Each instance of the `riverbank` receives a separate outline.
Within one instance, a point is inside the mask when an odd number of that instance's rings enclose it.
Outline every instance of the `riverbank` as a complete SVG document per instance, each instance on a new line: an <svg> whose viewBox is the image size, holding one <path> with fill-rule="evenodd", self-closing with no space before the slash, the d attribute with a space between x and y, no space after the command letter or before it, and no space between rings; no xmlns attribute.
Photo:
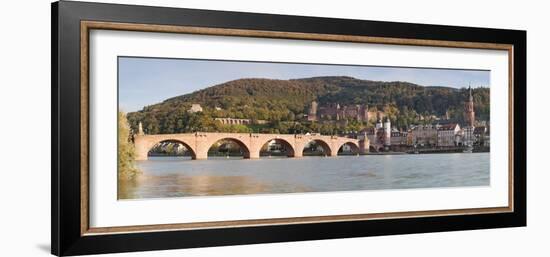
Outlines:
<svg viewBox="0 0 550 257"><path fill-rule="evenodd" d="M450 147L428 148L420 148L404 147L400 147L396 149L391 149L390 151L380 152L373 152L365 153L365 155L392 155L413 154L434 154L457 153L467 153L468 149L465 147ZM480 146L476 146L469 152L478 153L486 153L490 152L490 147Z"/></svg>
<svg viewBox="0 0 550 257"><path fill-rule="evenodd" d="M361 154L355 153L339 153L338 156L352 156L375 155L395 155L418 154L434 154L457 153L465 153L465 148L449 148L445 149L412 149L405 151L399 151L377 152L369 152ZM207 157L243 157L242 153L237 153L233 152L229 153L221 153L209 152ZM191 157L191 154L160 154L151 154L148 156L155 157ZM263 157L283 157L287 156L286 153L274 153L270 154L266 153L261 153L260 156ZM474 153L479 153L490 152L490 148L475 148L471 151ZM321 153L304 153L303 156L306 157L321 156L319 157L327 156Z"/></svg>
<svg viewBox="0 0 550 257"><path fill-rule="evenodd" d="M401 155L408 154L410 153L404 152L371 152L363 154L366 155Z"/></svg>

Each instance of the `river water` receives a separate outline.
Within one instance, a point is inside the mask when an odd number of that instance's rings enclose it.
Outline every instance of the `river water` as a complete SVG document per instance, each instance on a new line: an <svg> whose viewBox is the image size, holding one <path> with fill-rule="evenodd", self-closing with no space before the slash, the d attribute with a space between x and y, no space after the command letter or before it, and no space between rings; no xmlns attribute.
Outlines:
<svg viewBox="0 0 550 257"><path fill-rule="evenodd" d="M192 160L188 157L151 157L146 161L138 161L138 167L142 172L136 179L119 183L119 198L124 199L155 198L194 196L279 193L318 192L360 190L404 189L417 188L487 186L490 182L489 153L448 153L440 154L372 155L360 156L316 157L291 158L277 157L254 159L211 157L207 160Z"/></svg>

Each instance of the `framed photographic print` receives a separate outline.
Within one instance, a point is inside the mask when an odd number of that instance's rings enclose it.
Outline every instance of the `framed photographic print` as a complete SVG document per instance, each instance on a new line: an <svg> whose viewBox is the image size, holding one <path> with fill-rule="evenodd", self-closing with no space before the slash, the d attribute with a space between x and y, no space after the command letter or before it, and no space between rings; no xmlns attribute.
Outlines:
<svg viewBox="0 0 550 257"><path fill-rule="evenodd" d="M71 255L289 241L526 226L526 31L338 19L62 1L52 4L52 254Z"/></svg>

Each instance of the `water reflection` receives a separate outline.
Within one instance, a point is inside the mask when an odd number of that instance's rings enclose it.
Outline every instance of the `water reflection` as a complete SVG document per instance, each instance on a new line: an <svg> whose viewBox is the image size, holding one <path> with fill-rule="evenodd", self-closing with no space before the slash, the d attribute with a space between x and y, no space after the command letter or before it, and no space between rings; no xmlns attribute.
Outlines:
<svg viewBox="0 0 550 257"><path fill-rule="evenodd" d="M266 157L256 160L245 160L238 158L214 157L207 160L191 160L187 157L152 157L148 160L139 162L138 166L143 172L133 180L119 182L119 199L159 198L193 196L238 195L274 193L319 192L335 191L395 189L440 187L489 186L489 153L475 153L473 154L437 154L386 156L355 156L291 158L281 157Z"/></svg>

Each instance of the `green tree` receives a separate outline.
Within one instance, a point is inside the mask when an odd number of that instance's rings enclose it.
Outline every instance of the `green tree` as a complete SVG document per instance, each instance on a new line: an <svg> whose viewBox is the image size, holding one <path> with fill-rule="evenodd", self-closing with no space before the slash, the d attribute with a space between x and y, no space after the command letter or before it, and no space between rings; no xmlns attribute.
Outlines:
<svg viewBox="0 0 550 257"><path fill-rule="evenodd" d="M216 85L184 95L174 97L153 105L145 106L142 110L127 114L130 125L135 131L141 121L146 134L185 133L200 131L227 131L240 130L213 122L214 118L221 117L251 119L255 125L259 119L271 122L263 127L247 126L253 131L264 133L272 133L276 130L282 133L318 132L330 134L345 130L356 130L365 127L373 127L372 123L354 123L344 126L336 124L325 124L321 121L315 126L303 120L303 114L308 112L313 100L317 101L320 106L337 103L344 105L367 104L370 111L383 111L395 127L406 129L410 125L426 123L430 120L420 120L420 115L425 117L434 116L439 117L449 111L450 117L460 123L463 119L463 107L467 94L467 90L447 87L426 87L406 82L387 82L363 80L347 77L317 77L313 78L283 80L259 79L240 79ZM490 121L490 88L475 88L473 92L476 119ZM188 113L192 103L200 104L204 111L199 113ZM297 126L291 122L301 123L303 127ZM325 117L325 121L331 120Z"/></svg>
<svg viewBox="0 0 550 257"><path fill-rule="evenodd" d="M134 178L139 172L135 165L135 151L133 143L130 140L130 127L124 113L118 112L118 180L126 180Z"/></svg>

